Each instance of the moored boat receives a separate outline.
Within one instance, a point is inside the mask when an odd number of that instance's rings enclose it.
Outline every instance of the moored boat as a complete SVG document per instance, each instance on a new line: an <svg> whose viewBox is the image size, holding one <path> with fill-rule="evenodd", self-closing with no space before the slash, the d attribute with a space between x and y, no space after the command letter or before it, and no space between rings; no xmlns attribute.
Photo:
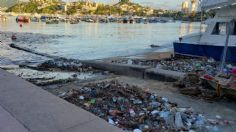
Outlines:
<svg viewBox="0 0 236 132"><path fill-rule="evenodd" d="M47 20L46 23L47 24L59 24L59 20L53 19L49 19L51 20Z"/></svg>
<svg viewBox="0 0 236 132"><path fill-rule="evenodd" d="M45 20L46 24L59 24L59 17L54 17L48 16L44 18L46 19ZM41 21L42 21L42 20L41 19Z"/></svg>
<svg viewBox="0 0 236 132"><path fill-rule="evenodd" d="M30 18L31 22L39 22L39 18L37 17L32 17Z"/></svg>
<svg viewBox="0 0 236 132"><path fill-rule="evenodd" d="M70 19L70 24L78 24L79 22L79 20L72 19L71 21Z"/></svg>
<svg viewBox="0 0 236 132"><path fill-rule="evenodd" d="M47 18L46 16L41 16L40 19L42 22L46 22Z"/></svg>
<svg viewBox="0 0 236 132"><path fill-rule="evenodd" d="M216 11L216 13L215 17L206 21L207 25L206 31L203 33L198 33L189 35L182 37L180 37L178 41L173 42L174 50L175 54L177 55L196 56L213 58L218 61L222 60L225 47L226 43L227 43L226 63L227 62L229 62L236 63L236 9L236 5L233 3L236 3L236 0L220 0L216 1L208 0L203 0L202 5L202 9L204 10L208 10L212 9Z"/></svg>
<svg viewBox="0 0 236 132"><path fill-rule="evenodd" d="M26 16L19 16L16 18L16 22L18 22L29 23L30 22L30 18Z"/></svg>
<svg viewBox="0 0 236 132"><path fill-rule="evenodd" d="M89 19L85 19L84 21L90 23L94 23L95 21L93 19L87 18Z"/></svg>

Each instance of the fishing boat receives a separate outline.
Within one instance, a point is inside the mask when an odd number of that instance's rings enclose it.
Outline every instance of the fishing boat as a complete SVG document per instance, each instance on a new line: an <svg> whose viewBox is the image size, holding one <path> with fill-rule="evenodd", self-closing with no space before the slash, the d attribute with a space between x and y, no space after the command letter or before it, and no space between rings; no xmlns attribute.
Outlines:
<svg viewBox="0 0 236 132"><path fill-rule="evenodd" d="M19 16L16 18L16 22L18 22L29 23L30 22L30 18L26 16Z"/></svg>
<svg viewBox="0 0 236 132"><path fill-rule="evenodd" d="M71 19L70 22L70 24L77 24L81 21L78 19Z"/></svg>
<svg viewBox="0 0 236 132"><path fill-rule="evenodd" d="M85 18L84 21L90 23L94 23L95 21L93 19L89 18Z"/></svg>
<svg viewBox="0 0 236 132"><path fill-rule="evenodd" d="M214 10L217 14L213 17L215 18L210 18L206 21L207 27L205 32L196 33L181 37L176 41L173 43L174 51L176 55L183 55L188 56L205 57L214 58L215 60L220 61L223 59L224 53L225 51L225 61L228 62L236 63L236 0L204 0L200 3L202 11L210 10Z"/></svg>
<svg viewBox="0 0 236 132"><path fill-rule="evenodd" d="M49 16L47 16L46 19L46 24L59 24L59 17Z"/></svg>
<svg viewBox="0 0 236 132"><path fill-rule="evenodd" d="M50 20L46 20L46 24L59 24L59 20L55 19L48 19Z"/></svg>
<svg viewBox="0 0 236 132"><path fill-rule="evenodd" d="M30 18L31 22L39 22L39 18L37 17L32 17Z"/></svg>
<svg viewBox="0 0 236 132"><path fill-rule="evenodd" d="M42 22L46 22L47 18L46 16L41 16L40 19Z"/></svg>

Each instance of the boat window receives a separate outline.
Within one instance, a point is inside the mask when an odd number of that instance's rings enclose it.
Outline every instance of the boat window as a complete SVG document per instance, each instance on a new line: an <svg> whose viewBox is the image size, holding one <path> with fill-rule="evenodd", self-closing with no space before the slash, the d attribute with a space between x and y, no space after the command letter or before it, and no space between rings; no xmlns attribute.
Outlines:
<svg viewBox="0 0 236 132"><path fill-rule="evenodd" d="M215 27L212 33L214 35L226 35L226 23L224 22L220 22L216 23Z"/></svg>

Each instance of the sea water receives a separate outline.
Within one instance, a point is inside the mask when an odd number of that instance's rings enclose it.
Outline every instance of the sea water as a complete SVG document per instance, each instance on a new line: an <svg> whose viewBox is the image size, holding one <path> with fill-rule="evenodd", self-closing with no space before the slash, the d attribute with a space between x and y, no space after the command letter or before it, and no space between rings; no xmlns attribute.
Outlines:
<svg viewBox="0 0 236 132"><path fill-rule="evenodd" d="M6 21L0 21L0 31L5 32L5 31L25 33L33 33L32 35L25 39L23 43L18 43L22 46L29 48L38 52L46 53L52 55L83 60L88 59L97 59L120 56L126 56L145 53L148 52L154 52L159 51L165 49L172 50L172 43L174 40L178 40L179 37L187 34L200 32L200 23L188 23L176 22L164 23L142 24L132 24L110 23L89 23L81 22L78 24L61 23L57 24L48 24L41 22L33 22L24 24L21 28L18 23L15 22L15 18L11 17ZM34 33L39 33L45 35L58 35L59 37L54 38L53 41L49 40L41 41L40 38L36 39L34 38L32 42L30 37L37 37ZM153 44L162 46L158 48L152 48L149 46Z"/></svg>

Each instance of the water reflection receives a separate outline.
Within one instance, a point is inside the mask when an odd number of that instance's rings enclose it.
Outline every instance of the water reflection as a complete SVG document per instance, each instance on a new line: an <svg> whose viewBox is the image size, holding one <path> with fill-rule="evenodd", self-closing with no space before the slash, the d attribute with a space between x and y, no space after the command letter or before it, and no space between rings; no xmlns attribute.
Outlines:
<svg viewBox="0 0 236 132"><path fill-rule="evenodd" d="M36 42L29 45L25 43L27 47L32 48L32 45L38 52L42 52L50 54L55 54L61 56L82 59L94 59L135 54L150 51L154 50L148 45L155 44L167 47L172 48L172 42L180 37L190 33L199 32L200 28L199 23L183 23L179 22L173 23L142 24L126 24L110 23L106 24L92 23L82 23L72 25L67 23L61 23L57 25L41 23L42 22L36 23L23 24L22 28L15 22L15 18L11 18L4 22L0 22L0 31L24 32L37 33L48 34L69 35L74 37L67 37L61 38L56 42L47 41L43 44L39 44Z"/></svg>
<svg viewBox="0 0 236 132"><path fill-rule="evenodd" d="M181 23L179 27L179 36L184 36L189 34L194 33L200 32L201 29L201 32L205 32L207 26L205 24L195 23Z"/></svg>

